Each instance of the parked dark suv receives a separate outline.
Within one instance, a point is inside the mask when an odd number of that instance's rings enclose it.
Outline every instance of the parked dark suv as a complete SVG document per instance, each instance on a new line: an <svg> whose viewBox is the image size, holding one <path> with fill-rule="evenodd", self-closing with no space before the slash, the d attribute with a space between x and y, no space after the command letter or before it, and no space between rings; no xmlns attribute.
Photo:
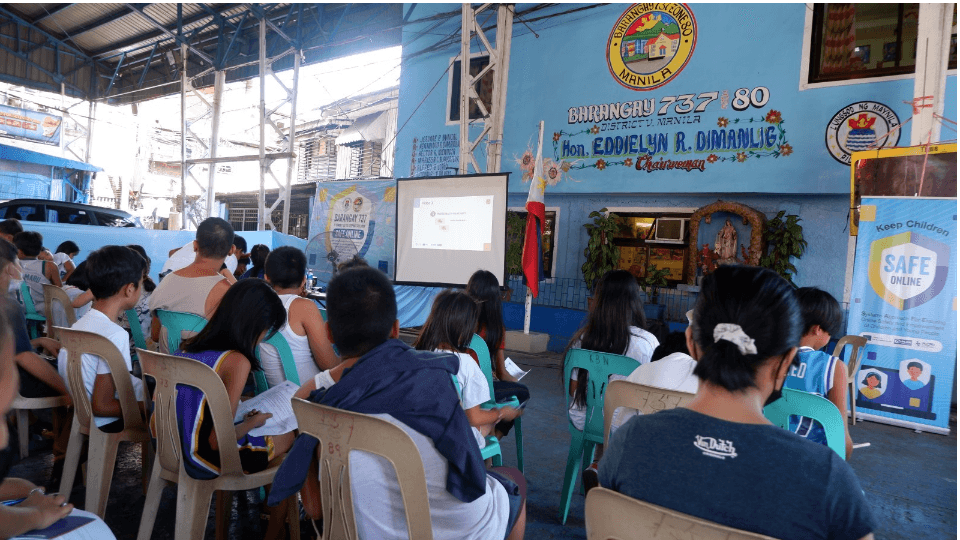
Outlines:
<svg viewBox="0 0 960 540"><path fill-rule="evenodd" d="M81 225L87 225L121 227L143 227L139 219L124 211L83 204L39 199L14 199L0 204L0 220L14 218L28 222L32 221Z"/></svg>

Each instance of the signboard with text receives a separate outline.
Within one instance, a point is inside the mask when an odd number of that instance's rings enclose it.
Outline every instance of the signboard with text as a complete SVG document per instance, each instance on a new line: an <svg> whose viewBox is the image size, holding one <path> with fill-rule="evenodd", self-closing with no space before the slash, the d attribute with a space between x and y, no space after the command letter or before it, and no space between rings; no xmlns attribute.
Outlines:
<svg viewBox="0 0 960 540"><path fill-rule="evenodd" d="M866 355L854 377L858 415L882 422L942 433L949 432L951 399L956 369L957 335L957 199L881 197L863 197L860 207L860 224L850 308L848 333L869 338Z"/></svg>
<svg viewBox="0 0 960 540"><path fill-rule="evenodd" d="M0 105L0 132L11 137L39 142L54 145L59 145L62 131L62 118L42 112L33 111L4 105Z"/></svg>

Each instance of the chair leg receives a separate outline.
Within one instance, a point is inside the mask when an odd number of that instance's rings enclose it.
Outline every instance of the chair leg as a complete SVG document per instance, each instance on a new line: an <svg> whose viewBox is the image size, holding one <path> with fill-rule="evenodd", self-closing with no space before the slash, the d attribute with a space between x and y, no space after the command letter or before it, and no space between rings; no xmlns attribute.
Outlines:
<svg viewBox="0 0 960 540"><path fill-rule="evenodd" d="M91 432L88 456L88 478L85 503L85 510L96 514L103 520L109 496L110 488L120 439L119 434L106 434L95 428L91 428Z"/></svg>
<svg viewBox="0 0 960 540"><path fill-rule="evenodd" d="M80 421L75 417L72 423L61 478L59 492L68 498L72 490L78 467L83 445L85 435L80 432Z"/></svg>
<svg viewBox="0 0 960 540"><path fill-rule="evenodd" d="M523 451L523 445L521 417L517 417L514 426L516 444L518 468L522 474L524 470Z"/></svg>
<svg viewBox="0 0 960 540"><path fill-rule="evenodd" d="M233 493L229 491L219 490L216 491L215 530L215 536L216 540L228 540L230 514L232 509Z"/></svg>
<svg viewBox="0 0 960 540"><path fill-rule="evenodd" d="M25 409L16 409L16 415L20 458L23 459L29 456L29 410Z"/></svg>
<svg viewBox="0 0 960 540"><path fill-rule="evenodd" d="M584 449L584 443L583 432L578 432L578 434L573 434L569 450L568 457L561 494L560 509L560 520L565 525L574 488L576 484L575 479L576 468Z"/></svg>
<svg viewBox="0 0 960 540"><path fill-rule="evenodd" d="M160 467L158 463L154 463L150 475L149 486L147 492L143 511L138 532L137 540L149 540L152 535L153 530L163 489L170 482L159 477Z"/></svg>
<svg viewBox="0 0 960 540"><path fill-rule="evenodd" d="M850 402L851 420L851 424L854 425L856 424L856 388L855 384L850 384L848 390Z"/></svg>
<svg viewBox="0 0 960 540"><path fill-rule="evenodd" d="M591 465L596 447L596 443L589 441L584 441L584 449L582 453L580 467L578 472L581 472ZM581 481L581 483L579 491L580 495L585 495L585 489Z"/></svg>
<svg viewBox="0 0 960 540"><path fill-rule="evenodd" d="M181 469L177 489L177 502L176 511L177 521L175 535L175 540L190 540L203 538L205 531L213 493L213 482L192 480Z"/></svg>
<svg viewBox="0 0 960 540"><path fill-rule="evenodd" d="M288 508L289 538L292 540L298 540L301 538L300 531L300 516L298 498L295 494L291 499L291 503Z"/></svg>

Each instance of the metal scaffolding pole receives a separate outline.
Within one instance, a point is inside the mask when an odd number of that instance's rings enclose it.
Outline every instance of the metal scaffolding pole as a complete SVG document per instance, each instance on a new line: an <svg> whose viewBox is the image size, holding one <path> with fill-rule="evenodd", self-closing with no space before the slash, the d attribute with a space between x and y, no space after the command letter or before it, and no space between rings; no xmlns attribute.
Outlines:
<svg viewBox="0 0 960 540"><path fill-rule="evenodd" d="M214 88L211 134L211 141L209 154L210 158L216 159L217 155L219 136L219 130L222 102L222 96L226 72L221 70L216 72ZM209 163L209 169L206 208L206 217L212 216L215 193L215 179L217 163Z"/></svg>
<svg viewBox="0 0 960 540"><path fill-rule="evenodd" d="M180 223L181 229L186 222L186 183L187 167L186 160L187 156L186 147L187 118L186 113L186 94L188 85L187 70L187 60L188 48L185 43L181 45L181 89L180 93L181 101L181 196Z"/></svg>
<svg viewBox="0 0 960 540"><path fill-rule="evenodd" d="M290 123L286 150L290 155L287 160L286 184L283 195L285 199L283 206L282 232L289 235L289 217L290 213L291 189L293 174L296 164L294 157L294 150L296 142L297 98L299 83L299 75L301 55L299 50L294 53L293 68L293 82L289 97L291 106Z"/></svg>
<svg viewBox="0 0 960 540"><path fill-rule="evenodd" d="M501 166L502 140L514 12L512 5L502 4L498 5L496 48L491 45L476 17L493 5L484 4L475 9L468 2L462 5L460 69L460 153L459 174L470 174L469 166L476 173L490 173L499 172ZM471 73L471 45L474 39L479 42L478 54L490 56L488 65L475 74ZM492 71L493 80L493 94L489 107L482 100L476 90L478 83ZM470 111L475 104L482 118L482 129L475 141L470 138ZM485 142L486 155L485 164L486 171L482 170L474 152Z"/></svg>
<svg viewBox="0 0 960 540"><path fill-rule="evenodd" d="M261 16L259 27L259 84L260 96L259 109L260 113L259 132L259 154L260 176L258 199L258 220L257 231L265 230L265 224L267 220L265 198L265 178L268 165L265 159L266 150L265 145L266 112L265 95L266 71L267 67L266 56L266 21Z"/></svg>

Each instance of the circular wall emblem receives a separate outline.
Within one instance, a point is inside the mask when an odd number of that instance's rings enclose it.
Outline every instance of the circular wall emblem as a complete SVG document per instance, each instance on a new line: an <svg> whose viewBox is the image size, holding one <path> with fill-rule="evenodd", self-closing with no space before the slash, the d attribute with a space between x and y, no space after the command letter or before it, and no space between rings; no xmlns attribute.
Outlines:
<svg viewBox="0 0 960 540"><path fill-rule="evenodd" d="M695 49L697 33L696 21L692 12L686 4L633 4L618 19L608 39L606 53L608 66L612 75L623 86L630 89L644 91L658 88L671 80L684 69Z"/></svg>
<svg viewBox="0 0 960 540"><path fill-rule="evenodd" d="M837 112L830 120L826 129L825 140L828 151L839 162L845 165L850 165L852 152L896 146L900 137L900 130L890 133L902 123L895 112L887 106L874 101L862 101L850 105Z"/></svg>

